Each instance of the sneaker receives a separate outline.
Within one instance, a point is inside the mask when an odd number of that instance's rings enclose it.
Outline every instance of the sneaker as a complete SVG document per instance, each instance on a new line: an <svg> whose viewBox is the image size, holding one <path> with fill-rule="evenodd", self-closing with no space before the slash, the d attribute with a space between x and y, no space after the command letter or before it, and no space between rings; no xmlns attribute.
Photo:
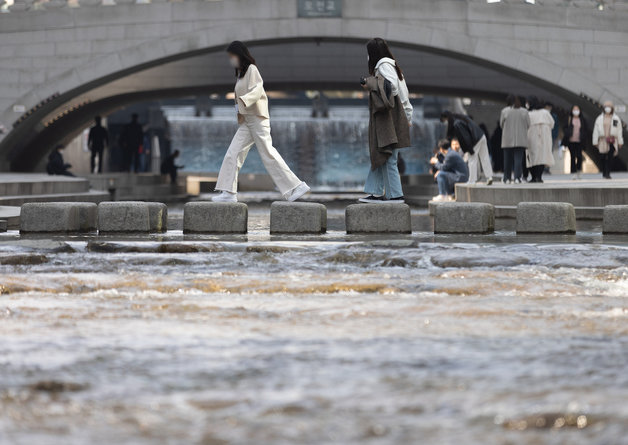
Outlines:
<svg viewBox="0 0 628 445"><path fill-rule="evenodd" d="M519 178L518 178L514 180L514 183L517 184L521 184L522 182L523 181Z"/></svg>
<svg viewBox="0 0 628 445"><path fill-rule="evenodd" d="M508 179L504 179L506 178L502 179L502 183L507 185L512 183L512 180Z"/></svg>
<svg viewBox="0 0 628 445"><path fill-rule="evenodd" d="M293 189L289 196L286 199L291 202L295 201L302 197L303 196L311 190L309 186L304 182L302 182L294 189Z"/></svg>
<svg viewBox="0 0 628 445"><path fill-rule="evenodd" d="M384 198L383 196L379 196L369 195L368 197L359 199L359 202L364 203L380 203L384 202Z"/></svg>
<svg viewBox="0 0 628 445"><path fill-rule="evenodd" d="M487 183L486 184L487 186L491 186L493 183L493 178L491 177L487 179Z"/></svg>
<svg viewBox="0 0 628 445"><path fill-rule="evenodd" d="M385 201L387 202L395 204L401 204L405 203L405 199L404 196L400 196L402 197L390 198L392 199Z"/></svg>
<svg viewBox="0 0 628 445"><path fill-rule="evenodd" d="M237 202L237 193L233 193L225 191L222 191L220 194L212 197L212 201L215 202Z"/></svg>
<svg viewBox="0 0 628 445"><path fill-rule="evenodd" d="M448 196L446 195L437 195L430 201L435 202L445 202L449 201Z"/></svg>

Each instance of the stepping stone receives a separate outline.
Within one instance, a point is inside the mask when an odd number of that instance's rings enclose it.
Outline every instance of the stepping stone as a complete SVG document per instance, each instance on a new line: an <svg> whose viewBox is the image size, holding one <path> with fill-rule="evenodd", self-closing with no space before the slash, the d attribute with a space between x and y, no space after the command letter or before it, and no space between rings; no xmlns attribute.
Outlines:
<svg viewBox="0 0 628 445"><path fill-rule="evenodd" d="M612 205L604 207L603 218L603 234L628 234L628 205Z"/></svg>
<svg viewBox="0 0 628 445"><path fill-rule="evenodd" d="M148 203L144 202L128 201L121 201L113 202L110 201L106 202L101 202L98 206L98 229L100 233L149 233L151 228L150 221L150 212Z"/></svg>
<svg viewBox="0 0 628 445"><path fill-rule="evenodd" d="M203 233L207 234L230 233L237 233L242 234L247 233L248 225L248 208L246 204L240 203L193 202L185 204L184 208L183 229L184 233Z"/></svg>
<svg viewBox="0 0 628 445"><path fill-rule="evenodd" d="M346 232L349 234L366 233L399 233L408 234L412 232L410 207L406 204L402 204L382 203L384 204L357 204L349 205L345 211L345 216Z"/></svg>
<svg viewBox="0 0 628 445"><path fill-rule="evenodd" d="M553 202L520 202L517 207L517 216L516 229L517 233L534 233L541 234L545 233L564 234L571 234L576 232L576 222L575 209L573 205L569 203Z"/></svg>
<svg viewBox="0 0 628 445"><path fill-rule="evenodd" d="M287 202L280 201L272 203L270 217L270 234L318 234L326 232L327 224L327 209L323 204L317 203L295 202Z"/></svg>
<svg viewBox="0 0 628 445"><path fill-rule="evenodd" d="M97 208L96 204L92 203L56 202L47 202L43 203L26 203L21 206L20 219L20 233L77 233L94 231L96 227L96 220Z"/></svg>
<svg viewBox="0 0 628 445"><path fill-rule="evenodd" d="M434 207L434 233L493 233L495 224L495 217L493 205L485 203L462 203L451 202L447 203L440 203Z"/></svg>

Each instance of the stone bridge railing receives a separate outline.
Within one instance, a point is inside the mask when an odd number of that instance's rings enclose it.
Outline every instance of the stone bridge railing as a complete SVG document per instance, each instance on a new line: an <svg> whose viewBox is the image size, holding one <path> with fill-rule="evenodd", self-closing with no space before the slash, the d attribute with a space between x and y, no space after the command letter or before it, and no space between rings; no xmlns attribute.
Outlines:
<svg viewBox="0 0 628 445"><path fill-rule="evenodd" d="M114 6L118 4L140 4L163 3L177 3L185 0L0 0L0 12L21 12L26 11L56 9L65 7L106 6ZM628 10L628 2L624 0L466 0L472 3L492 3L496 4L503 3L507 4L526 3L533 7L554 6L589 8L603 10L605 9ZM221 2L230 0L197 0L200 1Z"/></svg>

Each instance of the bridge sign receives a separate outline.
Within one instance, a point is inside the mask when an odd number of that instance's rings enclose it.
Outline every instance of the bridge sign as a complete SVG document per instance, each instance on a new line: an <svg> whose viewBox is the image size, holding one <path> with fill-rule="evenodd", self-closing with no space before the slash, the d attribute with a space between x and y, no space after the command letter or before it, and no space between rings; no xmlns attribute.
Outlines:
<svg viewBox="0 0 628 445"><path fill-rule="evenodd" d="M342 17L342 0L297 0L298 12L298 17L305 18L330 17Z"/></svg>

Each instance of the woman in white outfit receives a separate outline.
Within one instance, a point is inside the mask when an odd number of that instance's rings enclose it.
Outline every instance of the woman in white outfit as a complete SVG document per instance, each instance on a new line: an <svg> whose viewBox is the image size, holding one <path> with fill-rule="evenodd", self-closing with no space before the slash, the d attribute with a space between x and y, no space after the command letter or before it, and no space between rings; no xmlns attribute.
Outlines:
<svg viewBox="0 0 628 445"><path fill-rule="evenodd" d="M231 66L234 67L237 80L235 87L235 97L237 117L239 126L224 158L219 174L215 190L222 192L211 199L215 202L237 202L237 193L238 173L243 164L252 145L256 145L264 165L285 200L295 201L311 190L306 183L301 181L290 169L272 144L267 96L264 90L263 81L255 62L247 47L241 41L233 41L227 49Z"/></svg>
<svg viewBox="0 0 628 445"><path fill-rule="evenodd" d="M528 101L530 106L529 119L530 125L528 129L528 144L526 152L527 165L531 173L532 178L530 182L535 183L543 183L542 177L545 167L554 165L554 158L552 153L553 141L551 132L555 124L554 119L551 114L536 97L530 97Z"/></svg>
<svg viewBox="0 0 628 445"><path fill-rule="evenodd" d="M623 127L620 119L614 111L614 104L607 100L604 104L604 112L597 117L594 125L593 138L593 144L598 150L601 156L603 165L603 177L606 179L611 179L610 173L612 160L619 152L624 143L623 136Z"/></svg>

